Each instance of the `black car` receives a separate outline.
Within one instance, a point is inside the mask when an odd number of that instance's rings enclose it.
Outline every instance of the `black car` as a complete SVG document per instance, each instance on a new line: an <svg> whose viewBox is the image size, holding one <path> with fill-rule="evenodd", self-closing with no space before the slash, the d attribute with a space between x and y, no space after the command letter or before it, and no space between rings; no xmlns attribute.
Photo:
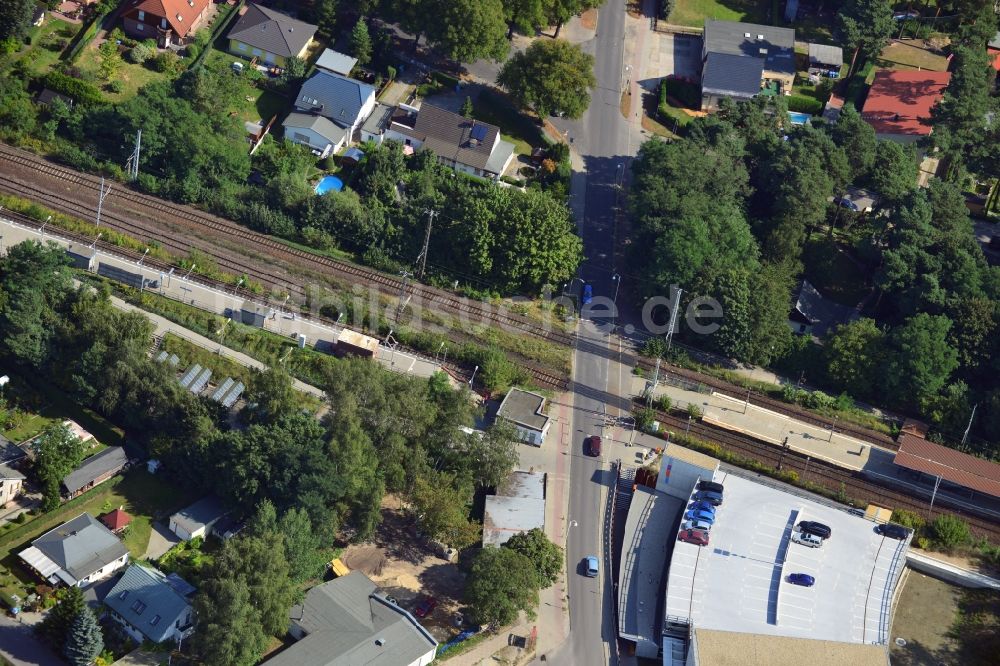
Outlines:
<svg viewBox="0 0 1000 666"><path fill-rule="evenodd" d="M830 527L821 523L813 521L801 521L798 525L800 531L812 534L823 539L828 539L832 535L832 531Z"/></svg>
<svg viewBox="0 0 1000 666"><path fill-rule="evenodd" d="M876 526L875 531L879 534L886 537L902 540L908 537L910 533L910 529L897 524L888 523Z"/></svg>
<svg viewBox="0 0 1000 666"><path fill-rule="evenodd" d="M700 481L698 484L698 490L705 491L709 491L717 493L721 495L724 491L724 487L722 484L711 481Z"/></svg>
<svg viewBox="0 0 1000 666"><path fill-rule="evenodd" d="M695 494L693 498L695 501L702 502L706 502L714 506L720 506L723 502L723 498L722 494L712 491L705 490Z"/></svg>

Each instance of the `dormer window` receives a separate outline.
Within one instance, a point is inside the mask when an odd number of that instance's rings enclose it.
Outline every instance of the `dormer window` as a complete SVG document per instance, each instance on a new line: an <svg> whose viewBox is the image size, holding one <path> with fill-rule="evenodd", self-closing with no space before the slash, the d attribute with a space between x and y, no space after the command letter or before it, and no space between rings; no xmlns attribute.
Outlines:
<svg viewBox="0 0 1000 666"><path fill-rule="evenodd" d="M138 13L138 20L143 22L145 18L145 14L144 10L139 10Z"/></svg>
<svg viewBox="0 0 1000 666"><path fill-rule="evenodd" d="M163 18L161 18L161 20L160 24L161 28L167 28L167 21L165 17Z"/></svg>

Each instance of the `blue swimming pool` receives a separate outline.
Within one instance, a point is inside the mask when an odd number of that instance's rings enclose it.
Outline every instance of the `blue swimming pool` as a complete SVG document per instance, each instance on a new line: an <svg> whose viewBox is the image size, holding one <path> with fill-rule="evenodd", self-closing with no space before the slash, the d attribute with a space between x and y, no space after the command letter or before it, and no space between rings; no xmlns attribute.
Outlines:
<svg viewBox="0 0 1000 666"><path fill-rule="evenodd" d="M804 125L809 123L810 119L810 114L799 112L793 112L789 111L788 114L790 117L792 124L799 125Z"/></svg>
<svg viewBox="0 0 1000 666"><path fill-rule="evenodd" d="M322 195L331 190L339 192L343 187L343 182L338 176L328 175L322 178L316 186L315 193L319 195Z"/></svg>

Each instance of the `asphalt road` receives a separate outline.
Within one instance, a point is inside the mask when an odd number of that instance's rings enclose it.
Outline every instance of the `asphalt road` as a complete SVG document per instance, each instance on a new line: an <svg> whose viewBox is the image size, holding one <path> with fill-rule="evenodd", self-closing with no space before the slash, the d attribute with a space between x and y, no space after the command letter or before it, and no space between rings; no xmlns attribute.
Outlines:
<svg viewBox="0 0 1000 666"><path fill-rule="evenodd" d="M566 553L567 557L570 632L564 645L547 661L559 665L583 666L613 663L615 635L611 589L611 566L601 549L604 509L601 486L610 484L611 474L606 460L586 456L583 439L592 434L602 434L606 413L614 408L606 403L609 375L608 343L608 335L584 320L578 328L579 339L574 355L573 439ZM601 8L596 38L582 47L595 56L595 74L598 82L588 111L579 121L556 120L557 128L567 133L576 152L583 158L586 177L575 181L574 196L584 196L584 218L579 221L586 259L579 276L593 285L595 295L612 296L614 211L619 174L626 170L629 153L629 131L625 118L620 114L625 18L624 0L609 0ZM583 557L596 554L601 561L601 576L595 580L581 574Z"/></svg>

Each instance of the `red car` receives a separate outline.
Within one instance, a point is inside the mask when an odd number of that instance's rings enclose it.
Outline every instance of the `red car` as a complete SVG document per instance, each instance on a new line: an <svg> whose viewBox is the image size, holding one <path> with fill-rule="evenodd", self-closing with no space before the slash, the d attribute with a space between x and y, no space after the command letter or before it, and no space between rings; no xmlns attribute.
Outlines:
<svg viewBox="0 0 1000 666"><path fill-rule="evenodd" d="M601 437L596 435L591 435L588 442L589 453L591 456L598 457L601 455L601 449L602 441Z"/></svg>
<svg viewBox="0 0 1000 666"><path fill-rule="evenodd" d="M707 531L692 529L682 530L678 536L678 540L681 541L701 546L705 546L709 544L709 535Z"/></svg>
<svg viewBox="0 0 1000 666"><path fill-rule="evenodd" d="M415 615L420 618L424 618L430 615L436 607L438 602L433 596L424 595L418 603L414 611Z"/></svg>

